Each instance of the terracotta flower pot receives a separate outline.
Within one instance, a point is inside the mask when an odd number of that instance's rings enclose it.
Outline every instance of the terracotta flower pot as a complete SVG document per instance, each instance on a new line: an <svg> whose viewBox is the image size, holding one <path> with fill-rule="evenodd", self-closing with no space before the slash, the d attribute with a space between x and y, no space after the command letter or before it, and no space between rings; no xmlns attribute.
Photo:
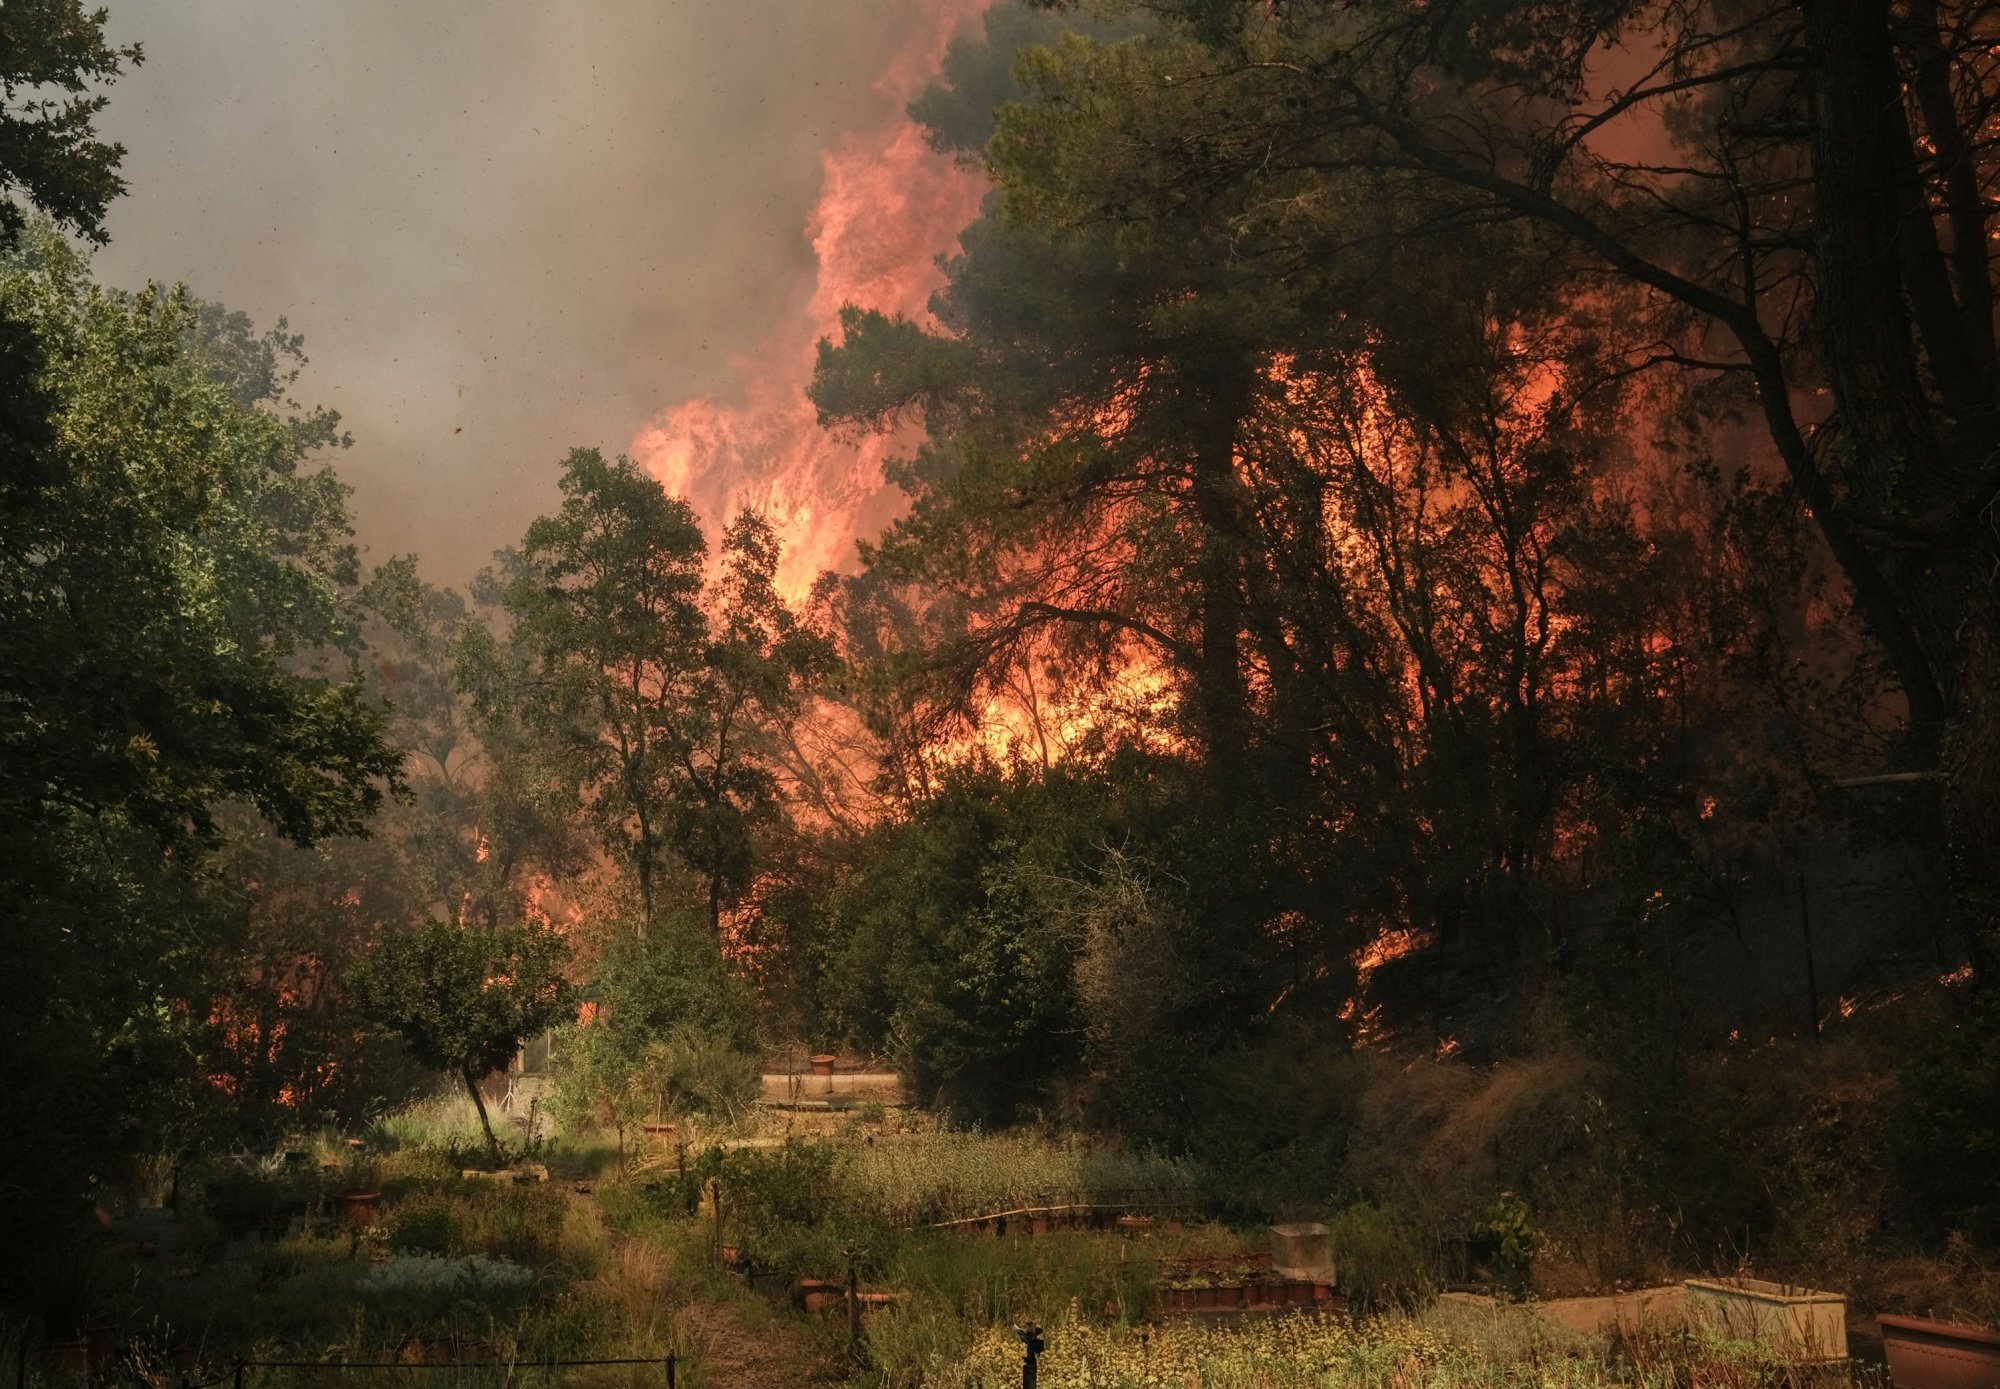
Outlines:
<svg viewBox="0 0 2000 1389"><path fill-rule="evenodd" d="M380 1191L343 1191L338 1195L337 1200L342 1223L350 1228L359 1229L371 1228L379 1222Z"/></svg>
<svg viewBox="0 0 2000 1389"><path fill-rule="evenodd" d="M817 1076L833 1076L837 1057L831 1054L819 1054L809 1057L812 1073Z"/></svg>
<svg viewBox="0 0 2000 1389"><path fill-rule="evenodd" d="M826 1315L838 1302L844 1299L844 1288L839 1284L826 1280L802 1279L793 1286L794 1302L809 1315L820 1316Z"/></svg>
<svg viewBox="0 0 2000 1389"><path fill-rule="evenodd" d="M1312 1284L1313 1298L1314 1303L1326 1303L1331 1301L1333 1293L1331 1282L1315 1282Z"/></svg>
<svg viewBox="0 0 2000 1389"><path fill-rule="evenodd" d="M2000 1332L1977 1326L1913 1317L1883 1315L1879 1319L1893 1389L1983 1389L2000 1384Z"/></svg>

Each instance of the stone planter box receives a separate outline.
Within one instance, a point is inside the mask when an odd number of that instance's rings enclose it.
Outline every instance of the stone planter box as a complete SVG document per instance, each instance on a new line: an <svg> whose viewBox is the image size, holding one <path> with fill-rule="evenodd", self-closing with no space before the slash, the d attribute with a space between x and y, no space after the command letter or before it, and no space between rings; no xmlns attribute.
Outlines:
<svg viewBox="0 0 2000 1389"><path fill-rule="evenodd" d="M1758 1341L1813 1360L1838 1360L1848 1356L1844 1295L1757 1279L1739 1278L1726 1280L1689 1280L1685 1283L1689 1318L1733 1338Z"/></svg>
<svg viewBox="0 0 2000 1389"><path fill-rule="evenodd" d="M1577 1335L1586 1336L1613 1331L1629 1333L1645 1325L1673 1326L1686 1324L1689 1290L1680 1284L1607 1295L1546 1300L1533 1304L1542 1320Z"/></svg>
<svg viewBox="0 0 2000 1389"><path fill-rule="evenodd" d="M1879 1319L1893 1389L2000 1389L2000 1332L1981 1327L1914 1317L1883 1315Z"/></svg>
<svg viewBox="0 0 2000 1389"><path fill-rule="evenodd" d="M1270 1266L1287 1277L1307 1281L1334 1281L1334 1257L1329 1227L1317 1222L1304 1222L1270 1226Z"/></svg>

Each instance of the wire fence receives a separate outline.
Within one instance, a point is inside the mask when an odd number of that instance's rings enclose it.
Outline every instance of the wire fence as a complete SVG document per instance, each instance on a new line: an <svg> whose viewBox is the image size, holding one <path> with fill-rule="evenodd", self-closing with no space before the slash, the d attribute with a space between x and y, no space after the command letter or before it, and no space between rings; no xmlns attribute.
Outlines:
<svg viewBox="0 0 2000 1389"><path fill-rule="evenodd" d="M669 1352L666 1356L574 1359L431 1359L360 1360L354 1359L276 1360L232 1358L199 1375L187 1372L172 1377L142 1372L122 1356L117 1364L78 1366L72 1380L100 1386L130 1385L138 1389L221 1389L253 1389L256 1370L304 1372L394 1371L401 1372L446 1371L457 1372L500 1371L508 1381L522 1373L596 1367L655 1367L660 1371L665 1389L678 1389L678 1355ZM19 1353L15 1376L17 1389L29 1385L26 1353Z"/></svg>
<svg viewBox="0 0 2000 1389"><path fill-rule="evenodd" d="M677 1389L677 1356L670 1354L662 1357L555 1360L397 1360L375 1361L338 1360L296 1361L240 1359L230 1362L230 1380L235 1389L244 1389L250 1371L261 1369L308 1370L317 1371L380 1370L422 1371L429 1370L501 1369L509 1371L645 1365L661 1367L667 1389Z"/></svg>

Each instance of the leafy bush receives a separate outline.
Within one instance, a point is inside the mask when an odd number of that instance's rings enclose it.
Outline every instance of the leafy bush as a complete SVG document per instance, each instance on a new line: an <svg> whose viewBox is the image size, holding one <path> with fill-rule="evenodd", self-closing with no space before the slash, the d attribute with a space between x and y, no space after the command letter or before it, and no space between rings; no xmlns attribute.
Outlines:
<svg viewBox="0 0 2000 1389"><path fill-rule="evenodd" d="M384 1220L385 1236L391 1249L400 1253L443 1255L464 1247L465 1213L461 1202L441 1194L425 1192L413 1194L392 1205Z"/></svg>
<svg viewBox="0 0 2000 1389"><path fill-rule="evenodd" d="M1910 1204L1934 1234L1957 1230L1988 1251L2000 1252L2000 1188L1991 1175L2000 1169L2000 1004L1987 1002L1956 1017L1942 1018L1904 1065L1892 1116L1893 1156Z"/></svg>
<svg viewBox="0 0 2000 1389"><path fill-rule="evenodd" d="M723 1121L734 1120L754 1102L761 1088L761 1068L757 1057L726 1039L685 1027L647 1045L632 1069L630 1083L636 1087L642 1100L650 1100L653 1115L666 1119L698 1114Z"/></svg>
<svg viewBox="0 0 2000 1389"><path fill-rule="evenodd" d="M756 1045L756 1005L748 986L729 971L712 937L701 926L686 920L670 919L656 923L644 937L624 936L605 951L597 981L603 995L602 1022L620 1042L627 1055L635 1057L654 1042L689 1031L749 1053Z"/></svg>
<svg viewBox="0 0 2000 1389"><path fill-rule="evenodd" d="M1337 1276L1343 1292L1358 1307L1374 1308L1396 1303L1408 1303L1435 1288L1440 1280L1440 1259L1435 1241L1429 1238L1403 1214L1368 1203L1354 1203L1332 1213L1325 1222L1329 1228Z"/></svg>

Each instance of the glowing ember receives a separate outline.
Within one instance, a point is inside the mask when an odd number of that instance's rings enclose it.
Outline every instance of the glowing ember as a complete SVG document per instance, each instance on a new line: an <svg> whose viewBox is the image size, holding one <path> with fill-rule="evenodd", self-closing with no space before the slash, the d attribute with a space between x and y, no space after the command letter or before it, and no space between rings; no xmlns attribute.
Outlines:
<svg viewBox="0 0 2000 1389"><path fill-rule="evenodd" d="M922 24L874 85L899 114L875 130L850 133L823 156L822 195L807 227L819 269L806 316L778 326L763 349L736 365L746 381L736 404L701 396L668 409L634 439L632 455L671 492L690 499L713 531L740 507L755 506L771 519L785 544L779 587L793 602L803 598L820 571L850 564L856 539L876 533L897 511L900 499L882 481L882 463L897 441L892 435L843 442L823 431L804 392L811 378L817 341L836 332L841 308L849 303L931 323L925 305L944 280L936 262L977 214L986 181L927 149L921 130L900 112L936 76L948 43L961 26L984 11L989 0L921 0Z"/></svg>

